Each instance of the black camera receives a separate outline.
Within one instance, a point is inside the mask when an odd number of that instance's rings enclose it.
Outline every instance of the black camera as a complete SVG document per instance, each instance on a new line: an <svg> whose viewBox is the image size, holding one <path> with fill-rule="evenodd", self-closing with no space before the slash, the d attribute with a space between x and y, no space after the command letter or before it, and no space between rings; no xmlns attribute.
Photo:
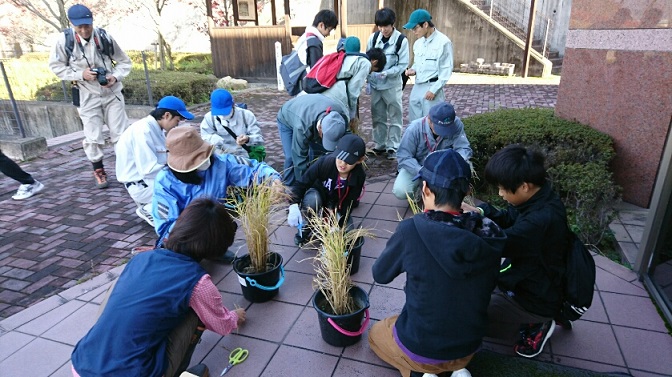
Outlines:
<svg viewBox="0 0 672 377"><path fill-rule="evenodd" d="M97 73L97 80L101 86L103 86L108 85L108 81L106 77L106 69L102 67L95 67L97 68L93 68L90 70Z"/></svg>

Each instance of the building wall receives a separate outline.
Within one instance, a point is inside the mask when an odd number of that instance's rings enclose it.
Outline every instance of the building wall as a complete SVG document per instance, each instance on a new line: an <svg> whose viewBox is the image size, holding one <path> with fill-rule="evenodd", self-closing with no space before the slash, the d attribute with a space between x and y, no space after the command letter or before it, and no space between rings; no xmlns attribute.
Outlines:
<svg viewBox="0 0 672 377"><path fill-rule="evenodd" d="M613 163L616 182L623 187L623 200L644 207L648 208L667 133L671 131L672 113L672 1L630 0L573 0L570 23L556 108L556 114L561 117L578 121L608 134L613 138L617 155Z"/></svg>
<svg viewBox="0 0 672 377"><path fill-rule="evenodd" d="M401 30L409 39L412 60L412 44L416 39L411 31L402 29L403 25L409 20L410 15L415 9L422 8L428 10L432 16L432 20L438 30L445 34L452 40L453 48L454 68L458 69L460 64L474 62L479 58L483 58L486 63L498 62L515 64L515 74L520 75L522 71L523 49L505 36L495 27L486 20L477 15L461 2L457 0L434 1L426 0L390 0L385 2L385 6L389 7L395 11L397 18L396 27ZM530 58L530 66L529 75L534 76L540 76L543 66L533 58Z"/></svg>

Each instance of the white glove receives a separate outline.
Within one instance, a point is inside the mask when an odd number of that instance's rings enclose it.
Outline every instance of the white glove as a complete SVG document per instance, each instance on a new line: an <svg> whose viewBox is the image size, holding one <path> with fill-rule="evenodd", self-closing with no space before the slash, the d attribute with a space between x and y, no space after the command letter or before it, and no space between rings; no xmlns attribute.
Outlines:
<svg viewBox="0 0 672 377"><path fill-rule="evenodd" d="M302 216L298 204L293 204L289 206L289 211L287 219L289 225L293 227L296 227L303 222Z"/></svg>

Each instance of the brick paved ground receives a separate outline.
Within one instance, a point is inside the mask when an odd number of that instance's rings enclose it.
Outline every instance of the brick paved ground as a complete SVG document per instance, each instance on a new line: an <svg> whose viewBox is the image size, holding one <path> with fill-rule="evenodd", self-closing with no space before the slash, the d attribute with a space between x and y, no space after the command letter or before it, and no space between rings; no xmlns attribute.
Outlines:
<svg viewBox="0 0 672 377"><path fill-rule="evenodd" d="M131 247L154 244L155 236L153 229L135 215L135 204L131 201L122 185L115 181L113 147L105 147L105 164L111 179L110 188L100 191L93 187L90 164L86 161L80 141L51 147L41 157L20 165L46 185L43 193L24 201L12 201L11 196L18 186L16 182L4 176L0 176L0 320L5 318L93 276L98 275L128 261ZM464 117L501 108L554 107L557 93L557 85L460 85L446 86L446 99L455 105L458 115ZM266 88L256 88L237 94L236 101L245 102L261 122L268 153L267 162L276 168L282 167L283 157L275 121L278 109L289 97L281 92ZM375 174L371 181L389 178L397 164L381 159L370 159L368 163ZM370 140L370 121L369 98L363 94L361 116L365 140ZM410 91L410 85L405 92L404 103ZM202 115L207 108L194 110Z"/></svg>

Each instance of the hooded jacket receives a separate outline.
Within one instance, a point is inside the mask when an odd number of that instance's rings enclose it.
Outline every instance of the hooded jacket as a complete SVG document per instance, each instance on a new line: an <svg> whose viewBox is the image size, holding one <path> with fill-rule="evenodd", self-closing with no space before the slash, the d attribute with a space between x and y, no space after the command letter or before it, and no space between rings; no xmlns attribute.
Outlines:
<svg viewBox="0 0 672 377"><path fill-rule="evenodd" d="M402 221L373 266L373 276L376 283L386 284L402 273L406 273L406 302L395 324L396 334L403 346L417 355L437 360L453 360L470 355L480 347L488 324L487 311L491 293L495 286L501 255L506 239L504 232L491 220L469 212L455 216L440 212L430 211Z"/></svg>
<svg viewBox="0 0 672 377"><path fill-rule="evenodd" d="M500 210L486 203L480 205L486 215L502 227L507 235L507 241L503 254L510 265L509 269L504 267L497 284L502 291L513 293L513 299L529 312L546 317L554 317L561 310L563 293L561 281L565 269L564 259L568 249L567 240L567 231L566 210L558 195L552 189L551 184L547 182L525 203Z"/></svg>

